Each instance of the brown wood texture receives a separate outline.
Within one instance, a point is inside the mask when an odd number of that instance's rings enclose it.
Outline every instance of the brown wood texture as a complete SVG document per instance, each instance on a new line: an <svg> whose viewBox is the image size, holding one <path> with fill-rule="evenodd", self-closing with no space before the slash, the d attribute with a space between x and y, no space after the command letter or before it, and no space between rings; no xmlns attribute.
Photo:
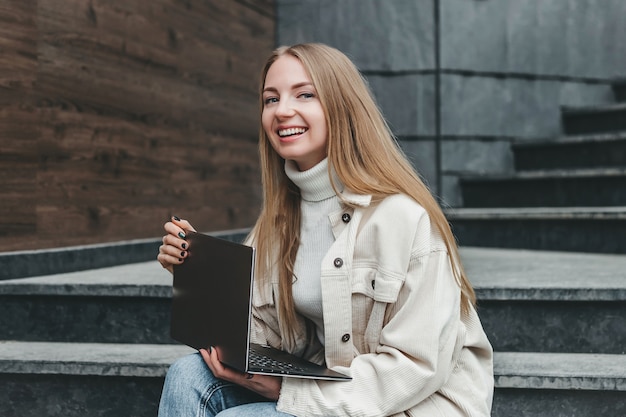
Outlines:
<svg viewBox="0 0 626 417"><path fill-rule="evenodd" d="M273 1L229 0L0 0L0 251L46 248L161 236L163 223L173 214L189 219L200 230L220 230L250 226L258 213L261 197L257 147L258 117L258 78L263 61L274 46L274 10Z"/></svg>

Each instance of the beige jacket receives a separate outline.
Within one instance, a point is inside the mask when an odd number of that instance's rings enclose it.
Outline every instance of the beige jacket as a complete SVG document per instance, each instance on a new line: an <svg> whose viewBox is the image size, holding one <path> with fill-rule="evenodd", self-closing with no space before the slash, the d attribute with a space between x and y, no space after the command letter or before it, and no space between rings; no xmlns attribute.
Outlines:
<svg viewBox="0 0 626 417"><path fill-rule="evenodd" d="M298 340L293 346L283 342L275 302L278 295L277 276L271 277L272 287L255 288L253 303L255 318L253 340L278 347L351 375L353 379L347 382L284 378L278 405L278 410L298 416L482 416L490 416L493 389L492 349L475 311L465 317L460 314L460 289L453 276L450 262L443 241L431 227L428 215L414 200L402 195L388 197L376 204L371 204L371 197L345 193L344 197L359 207L355 209L348 208L330 216L335 239L322 264L321 277L326 345L323 349L315 339L313 325L299 316Z"/></svg>

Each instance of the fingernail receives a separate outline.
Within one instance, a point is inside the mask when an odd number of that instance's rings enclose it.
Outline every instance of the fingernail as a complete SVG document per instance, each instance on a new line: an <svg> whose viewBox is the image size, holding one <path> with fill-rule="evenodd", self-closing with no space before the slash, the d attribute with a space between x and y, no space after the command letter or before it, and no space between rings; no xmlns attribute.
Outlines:
<svg viewBox="0 0 626 417"><path fill-rule="evenodd" d="M186 245L187 247L186 243L184 243L181 245L183 249L186 249Z"/></svg>
<svg viewBox="0 0 626 417"><path fill-rule="evenodd" d="M209 353L212 353L213 348L210 346L209 349Z"/></svg>
<svg viewBox="0 0 626 417"><path fill-rule="evenodd" d="M185 233L181 232L179 232L178 235L181 239L184 239L186 237Z"/></svg>
<svg viewBox="0 0 626 417"><path fill-rule="evenodd" d="M179 258L178 260L179 262L183 262L183 259Z"/></svg>
<svg viewBox="0 0 626 417"><path fill-rule="evenodd" d="M171 217L176 221L180 221L181 219L177 216L176 217L175 215Z"/></svg>
<svg viewBox="0 0 626 417"><path fill-rule="evenodd" d="M184 257L186 253L184 252L186 251L182 251L181 253L181 257Z"/></svg>

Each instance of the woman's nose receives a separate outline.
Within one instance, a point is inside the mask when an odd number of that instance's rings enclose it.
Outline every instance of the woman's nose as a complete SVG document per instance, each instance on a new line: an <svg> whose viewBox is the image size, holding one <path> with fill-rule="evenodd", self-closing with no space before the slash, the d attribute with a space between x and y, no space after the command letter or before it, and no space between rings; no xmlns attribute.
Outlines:
<svg viewBox="0 0 626 417"><path fill-rule="evenodd" d="M292 116L295 112L293 105L293 103L288 99L282 99L284 100L280 100L277 104L276 111L275 113L277 117L287 117Z"/></svg>

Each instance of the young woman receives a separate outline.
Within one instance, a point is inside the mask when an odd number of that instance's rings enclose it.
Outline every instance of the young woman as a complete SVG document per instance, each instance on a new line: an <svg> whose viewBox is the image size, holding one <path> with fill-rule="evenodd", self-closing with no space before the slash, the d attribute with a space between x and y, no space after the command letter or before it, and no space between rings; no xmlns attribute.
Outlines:
<svg viewBox="0 0 626 417"><path fill-rule="evenodd" d="M351 375L352 381L337 382L243 374L221 365L216 351L209 349L176 361L168 371L160 406L160 416L370 416L489 416L493 390L492 351L474 307L475 295L462 267L454 237L440 207L398 147L357 68L339 50L320 44L302 44L276 49L262 71L260 149L264 198L262 211L247 241L257 248L257 278L254 291L254 342L269 344ZM158 259L166 269L183 262L189 248L184 239L185 230L194 230L188 222L174 217L167 225Z"/></svg>

